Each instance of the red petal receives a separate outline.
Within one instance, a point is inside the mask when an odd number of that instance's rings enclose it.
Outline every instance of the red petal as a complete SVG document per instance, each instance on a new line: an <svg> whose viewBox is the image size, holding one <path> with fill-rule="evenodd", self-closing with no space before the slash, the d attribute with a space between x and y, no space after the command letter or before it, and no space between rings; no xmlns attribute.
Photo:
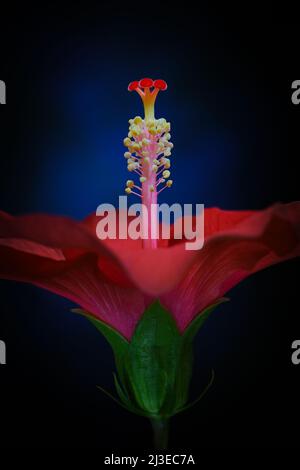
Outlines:
<svg viewBox="0 0 300 470"><path fill-rule="evenodd" d="M268 266L300 255L300 203L293 203L286 205L276 205L264 211L250 212L243 212L221 211L217 209L208 209L205 213L205 228L208 235L203 249L196 255L193 265L186 276L175 289L161 297L161 301L173 314L181 331L183 331L194 317L246 277Z"/></svg>
<svg viewBox="0 0 300 470"><path fill-rule="evenodd" d="M275 251L279 257L289 253L291 257L296 255L296 248L299 242L300 203L292 203L287 205L277 205L262 211L225 211L215 208L205 210L205 247L198 251L186 251L185 246L185 241L181 240L167 248L159 248L155 250L143 250L140 241L126 240L111 240L105 243L118 258L134 284L151 296L160 296L176 287L195 265L202 265L208 251L213 260L220 244L221 250L226 248L228 243L237 243L241 241L248 241L252 244L261 246L261 242L268 251ZM252 258L250 249L249 254L250 262L256 260L256 255ZM209 270L209 265L203 272L204 277ZM278 228L273 226L278 220ZM91 225L96 223L96 216ZM276 231L279 230L280 237Z"/></svg>
<svg viewBox="0 0 300 470"><path fill-rule="evenodd" d="M147 301L128 281L126 274L140 290L154 296L161 296L162 301L173 313L182 331L195 315L224 294L239 281L252 273L269 265L300 254L299 241L300 203L278 205L263 211L237 212L208 209L205 213L205 225L206 241L203 249L199 251L186 251L184 241L169 247L155 250L143 250L140 241L124 240L112 240L102 243L95 236L95 217L81 224L62 217L44 216L26 216L15 218L0 213L0 237L4 238L1 250L0 267L0 276L27 281L47 288L78 302L83 307L129 336ZM120 311L120 303L127 305L125 294L134 308L129 315L131 322ZM82 269L87 286L82 278L79 286L76 279ZM104 291L110 299L106 307ZM109 304L114 305L112 314Z"/></svg>
<svg viewBox="0 0 300 470"><path fill-rule="evenodd" d="M173 288L181 279L194 259L196 252L186 251L184 243L168 248L159 248L156 250L147 250L143 249L141 240L133 240L129 239L123 240L106 240L102 243L117 257L133 283L138 286L141 290L152 296L157 296ZM92 215L83 222L88 229L94 234L96 230L96 225L100 218L99 216ZM117 217L117 232L119 228L119 220Z"/></svg>
<svg viewBox="0 0 300 470"><path fill-rule="evenodd" d="M122 267L111 253L84 224L62 217L48 216L44 215L13 217L0 213L0 277L7 279L12 279L30 283L47 289L65 297L77 303L96 317L106 322L115 328L127 338L131 337L137 322L145 310L148 299L130 283Z"/></svg>
<svg viewBox="0 0 300 470"><path fill-rule="evenodd" d="M135 288L121 287L119 285L106 281L98 270L97 259L87 256L75 263L61 273L34 281L33 284L46 289L69 299L79 305L85 310L89 312L96 318L100 319L114 328L122 334L126 339L130 339L139 320L143 314L149 302L148 298Z"/></svg>

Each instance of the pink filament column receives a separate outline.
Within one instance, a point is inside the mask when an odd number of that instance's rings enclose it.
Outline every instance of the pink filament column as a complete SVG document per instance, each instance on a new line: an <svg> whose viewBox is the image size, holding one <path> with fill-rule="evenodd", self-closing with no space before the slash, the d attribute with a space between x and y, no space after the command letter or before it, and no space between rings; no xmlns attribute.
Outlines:
<svg viewBox="0 0 300 470"><path fill-rule="evenodd" d="M156 174L152 169L152 162L156 155L155 154L150 156L150 163L143 162L143 174L146 178L146 181L142 183L142 223L144 228L147 227L147 238L143 238L143 247L149 249L156 249L158 240L153 237L152 239L152 235L158 233L158 225L157 202Z"/></svg>
<svg viewBox="0 0 300 470"><path fill-rule="evenodd" d="M170 141L170 124L163 118L156 120L154 109L155 101L159 91L165 91L167 87L166 81L159 79L153 80L149 78L144 78L140 80L132 82L128 85L128 90L137 92L141 98L144 106L144 120L139 116L129 120L130 123L128 137L124 138L124 145L129 149L124 155L128 162L128 170L138 174L141 185L136 185L133 180L128 180L126 184L125 193L139 196L142 200L142 229L143 237L142 239L143 247L147 249L156 249L158 245L159 231L158 211L157 202L158 194L172 185L172 180L167 180L170 175L168 168L170 168L170 160L166 157L170 156L173 145ZM165 185L158 190L159 184Z"/></svg>

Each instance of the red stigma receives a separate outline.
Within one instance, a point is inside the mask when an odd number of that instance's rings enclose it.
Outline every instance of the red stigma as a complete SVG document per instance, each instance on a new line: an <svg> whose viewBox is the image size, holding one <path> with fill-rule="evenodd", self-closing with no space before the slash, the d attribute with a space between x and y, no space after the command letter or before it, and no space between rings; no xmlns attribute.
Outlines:
<svg viewBox="0 0 300 470"><path fill-rule="evenodd" d="M160 79L156 79L158 80L155 80L153 85L155 86L153 87L160 89L158 90L165 91L167 88L167 84L164 80Z"/></svg>
<svg viewBox="0 0 300 470"><path fill-rule="evenodd" d="M139 81L139 86L142 88L149 88L153 86L153 80L149 78L144 78Z"/></svg>
<svg viewBox="0 0 300 470"><path fill-rule="evenodd" d="M153 88L161 91L165 91L167 88L167 84L164 80L160 79L153 80L150 78L143 78L142 80L130 82L128 86L128 91L134 91L134 90L143 92L146 87L146 89Z"/></svg>
<svg viewBox="0 0 300 470"><path fill-rule="evenodd" d="M128 91L133 91L137 89L139 85L139 82L137 81L132 81L134 82L130 82L128 86Z"/></svg>

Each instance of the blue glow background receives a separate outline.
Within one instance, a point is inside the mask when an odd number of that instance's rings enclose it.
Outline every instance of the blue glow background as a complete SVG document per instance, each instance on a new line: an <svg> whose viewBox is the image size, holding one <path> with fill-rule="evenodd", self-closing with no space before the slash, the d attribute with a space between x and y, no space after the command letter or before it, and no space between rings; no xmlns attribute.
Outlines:
<svg viewBox="0 0 300 470"><path fill-rule="evenodd" d="M172 122L172 138L175 144L172 171L175 183L174 188L163 195L163 200L181 202L204 202L206 206L216 205L230 209L261 208L277 200L288 199L275 180L270 193L271 178L280 174L284 184L290 176L290 168L277 158L283 139L273 131L285 123L284 115L277 123L281 105L272 93L273 84L269 80L270 72L259 58L240 53L242 48L230 34L219 24L202 23L199 31L178 37L178 26L171 23L166 29L162 28L164 22L157 18L157 27L151 44L142 39L146 24L136 25L132 31L126 17L104 25L92 20L74 31L61 30L54 32L38 31L38 40L27 43L25 71L20 92L28 100L19 112L19 122L24 137L18 142L24 153L18 162L20 180L25 173L30 179L19 182L25 196L24 211L45 211L81 217L94 210L100 202L117 202L117 196L123 193L124 182L128 176L123 158L122 138L127 135L129 118L142 113L142 106L136 93L127 93L127 84L132 80L143 76L164 77L169 85L168 91L159 95L157 106L157 116L163 116ZM20 210L20 206L11 201L7 209Z"/></svg>
<svg viewBox="0 0 300 470"><path fill-rule="evenodd" d="M40 211L82 218L103 202L117 203L128 175L124 159L122 141L128 130L128 119L143 112L141 102L136 94L127 92L128 82L147 76L166 79L170 88L158 97L156 115L171 120L174 149L172 160L173 189L162 193L161 202L199 203L228 209L263 208L276 201L286 202L298 198L298 180L294 163L296 139L294 110L290 105L289 55L277 57L279 38L277 25L258 25L253 36L253 26L230 25L217 19L187 17L174 7L173 13L163 7L159 16L154 12L137 21L135 11L117 12L105 5L92 8L65 10L59 15L49 6L39 10L24 24L20 16L16 23L10 51L6 49L2 78L7 81L9 106L1 111L3 155L0 192L1 209L15 214ZM7 342L9 368L0 377L7 408L4 418L7 443L23 438L26 446L97 446L114 449L132 447L144 449L151 434L146 422L119 409L95 389L97 383L112 389L113 360L109 348L94 329L82 318L68 314L71 303L46 292L15 283L1 282L2 303L0 332ZM219 308L203 329L196 346L196 360L193 395L205 385L212 366L217 372L217 383L197 410L174 420L173 446L198 449L198 437L204 446L243 446L252 440L259 446L263 442L278 442L282 429L290 425L286 420L296 401L295 377L289 362L289 348L298 320L291 314L283 326L281 313L296 294L295 261L259 274L236 288L232 294L232 302ZM192 433L200 425L199 435ZM275 424L274 409L275 403L277 412ZM31 421L31 431L25 424ZM287 390L290 407L286 404Z"/></svg>

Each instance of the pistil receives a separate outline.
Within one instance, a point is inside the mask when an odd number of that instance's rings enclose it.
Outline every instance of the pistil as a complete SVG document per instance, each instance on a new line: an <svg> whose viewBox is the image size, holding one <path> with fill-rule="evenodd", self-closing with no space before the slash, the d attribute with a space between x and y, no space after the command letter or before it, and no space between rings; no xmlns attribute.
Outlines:
<svg viewBox="0 0 300 470"><path fill-rule="evenodd" d="M142 200L142 220L144 237L143 242L144 248L157 249L158 225L157 195L165 189L171 187L173 181L169 179L170 175L170 162L169 158L173 145L170 141L170 124L164 118L156 119L154 107L156 98L160 90L163 91L167 89L167 84L162 80L154 80L146 78L139 81L131 82L128 87L129 91L136 91L142 99L144 107L144 118L137 116L133 119L129 119L129 131L128 135L124 140L124 144L128 149L123 156L127 159L127 167L128 171L138 174L141 185L135 184L133 180L127 180L125 192L139 196ZM164 183L166 184L158 190L157 186Z"/></svg>

